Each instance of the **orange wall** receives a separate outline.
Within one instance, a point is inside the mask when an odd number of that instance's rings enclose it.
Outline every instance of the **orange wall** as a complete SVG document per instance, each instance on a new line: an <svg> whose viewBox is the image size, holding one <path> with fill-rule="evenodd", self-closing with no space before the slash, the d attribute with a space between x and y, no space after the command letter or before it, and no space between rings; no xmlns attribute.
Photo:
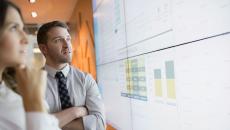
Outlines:
<svg viewBox="0 0 230 130"><path fill-rule="evenodd" d="M73 48L73 56L72 65L82 70L91 74L96 80L96 71L95 52L94 44L93 25L93 17L92 4L91 0L78 0L78 2L70 19L69 26L70 24L70 30L72 38ZM108 123L107 128L107 130L117 130L111 126Z"/></svg>
<svg viewBox="0 0 230 130"><path fill-rule="evenodd" d="M107 126L106 130L117 130L111 126L112 125L107 124Z"/></svg>
<svg viewBox="0 0 230 130"><path fill-rule="evenodd" d="M73 56L72 65L76 67L85 72L86 72L90 73L96 80L96 69L94 45L93 25L93 19L92 4L91 0L78 0L78 1L69 22L70 26L70 30L73 41L72 40L73 46Z"/></svg>

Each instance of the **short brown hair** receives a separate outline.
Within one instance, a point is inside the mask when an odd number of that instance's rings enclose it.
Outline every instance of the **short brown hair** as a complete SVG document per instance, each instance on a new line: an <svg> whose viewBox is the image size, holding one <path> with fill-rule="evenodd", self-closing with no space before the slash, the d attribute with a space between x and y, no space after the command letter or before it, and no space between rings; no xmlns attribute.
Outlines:
<svg viewBox="0 0 230 130"><path fill-rule="evenodd" d="M64 22L58 21L51 21L53 22L49 22L44 24L39 28L37 36L37 40L38 44L46 44L48 39L47 32L49 32L49 30L55 27L59 27L66 28L68 31L69 33L69 27Z"/></svg>

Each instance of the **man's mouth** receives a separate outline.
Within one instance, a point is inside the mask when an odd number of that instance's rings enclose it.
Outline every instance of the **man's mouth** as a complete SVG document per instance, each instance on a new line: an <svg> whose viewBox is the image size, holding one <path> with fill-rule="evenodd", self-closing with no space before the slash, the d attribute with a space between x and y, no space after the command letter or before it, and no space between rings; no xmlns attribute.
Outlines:
<svg viewBox="0 0 230 130"><path fill-rule="evenodd" d="M64 50L61 52L65 55L67 55L71 53L72 52L68 50Z"/></svg>

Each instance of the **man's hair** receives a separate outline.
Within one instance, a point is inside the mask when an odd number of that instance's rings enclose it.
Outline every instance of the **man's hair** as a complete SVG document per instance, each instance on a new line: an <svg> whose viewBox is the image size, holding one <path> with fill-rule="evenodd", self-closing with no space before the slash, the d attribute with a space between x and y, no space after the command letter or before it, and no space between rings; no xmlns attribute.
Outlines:
<svg viewBox="0 0 230 130"><path fill-rule="evenodd" d="M37 40L38 44L46 44L48 39L48 35L47 34L52 28L56 27L60 27L65 28L69 31L69 27L63 22L59 21L51 21L53 22L49 22L44 24L39 28L37 36Z"/></svg>

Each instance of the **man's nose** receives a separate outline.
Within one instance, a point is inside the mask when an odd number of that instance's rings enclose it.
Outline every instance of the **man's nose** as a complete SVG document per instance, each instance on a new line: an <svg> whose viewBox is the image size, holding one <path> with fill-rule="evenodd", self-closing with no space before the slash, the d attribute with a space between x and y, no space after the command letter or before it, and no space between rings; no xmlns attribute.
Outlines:
<svg viewBox="0 0 230 130"><path fill-rule="evenodd" d="M65 39L64 42L64 47L68 49L70 53L71 51L71 42L69 40Z"/></svg>

